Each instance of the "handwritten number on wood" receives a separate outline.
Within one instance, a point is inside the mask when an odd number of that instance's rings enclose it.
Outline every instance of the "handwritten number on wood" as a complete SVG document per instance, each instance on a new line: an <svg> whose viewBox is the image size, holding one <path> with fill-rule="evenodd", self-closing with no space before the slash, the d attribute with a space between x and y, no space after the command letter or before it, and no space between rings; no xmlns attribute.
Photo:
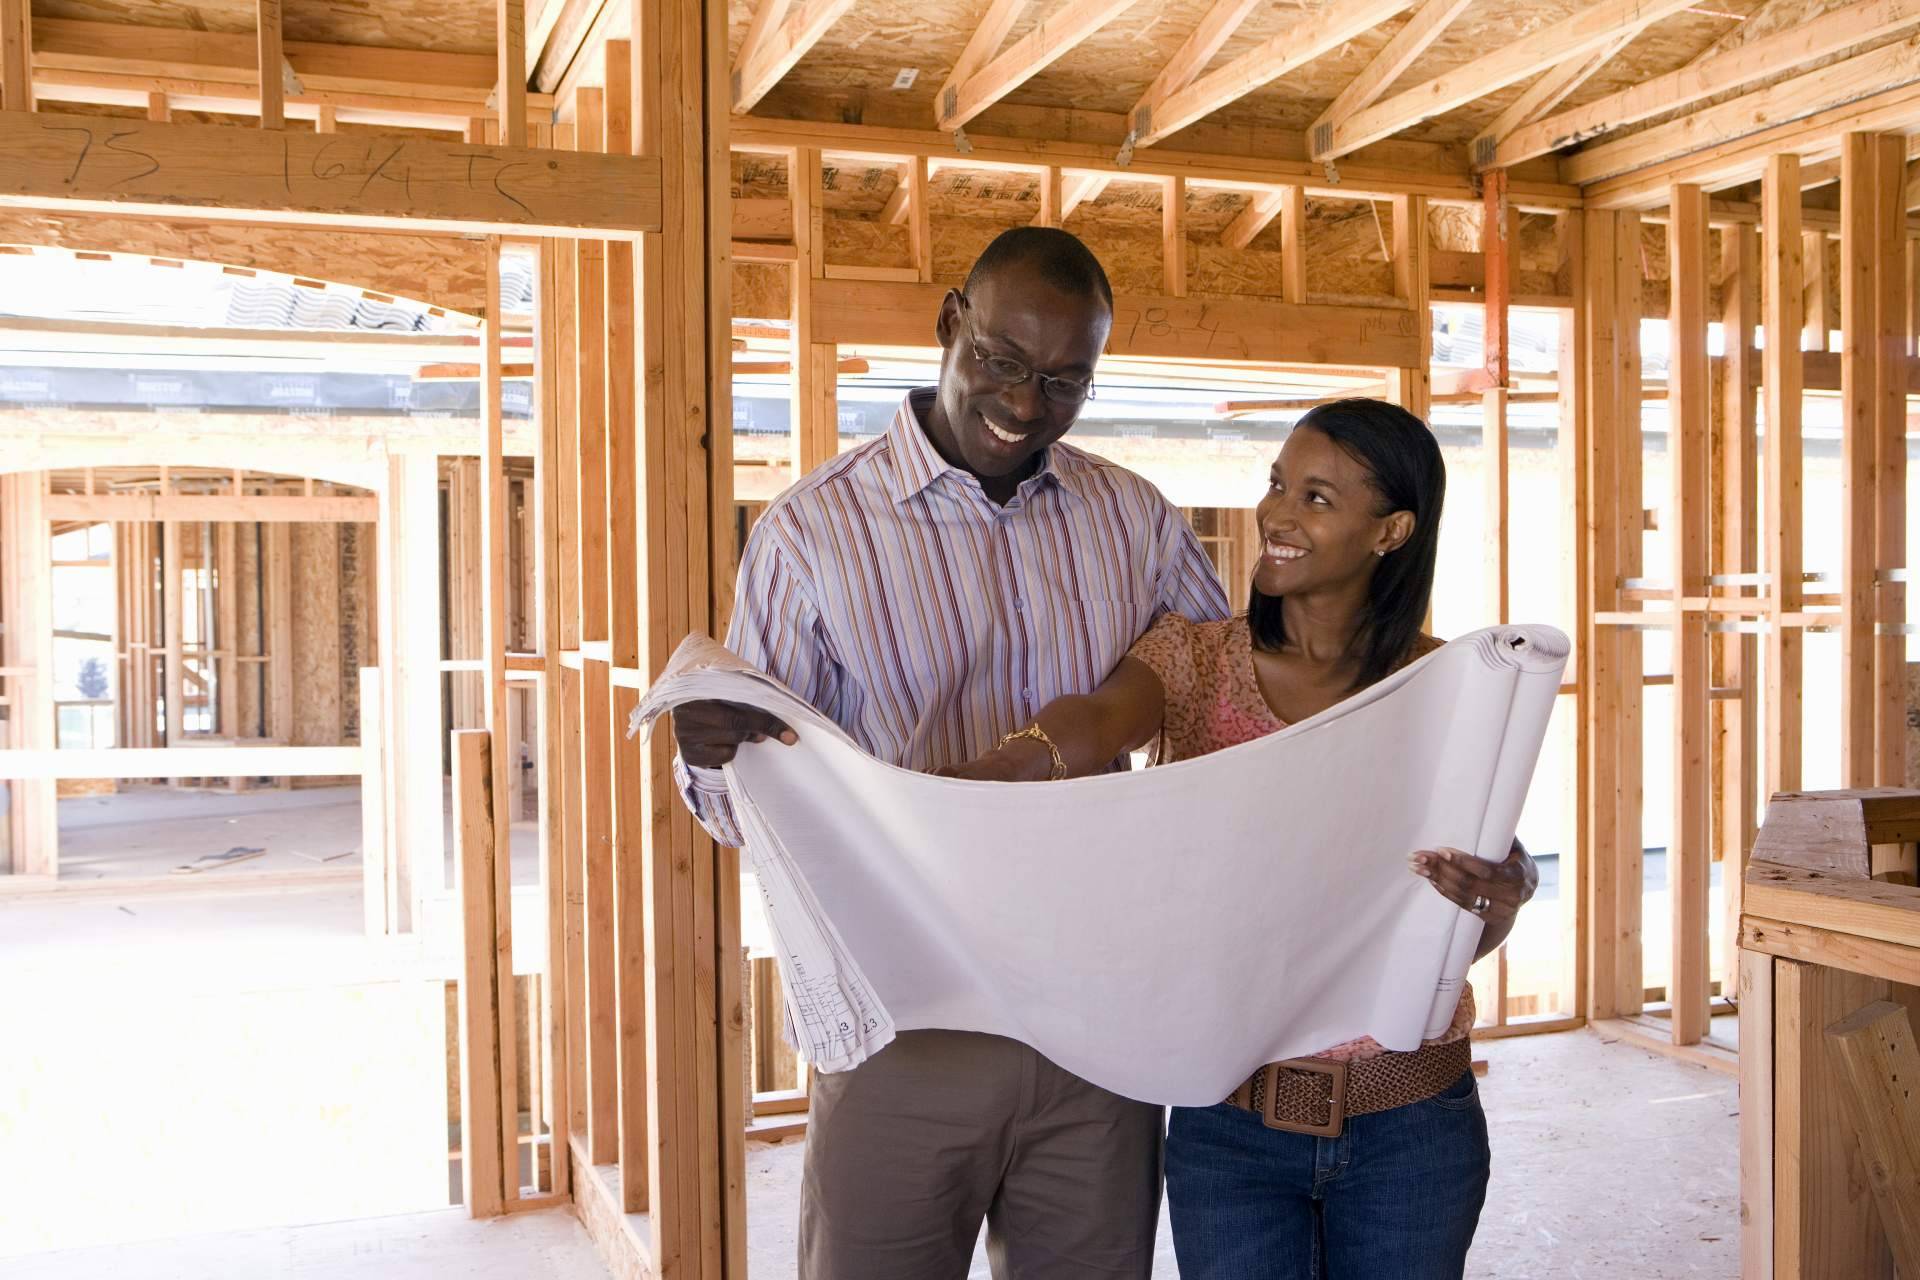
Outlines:
<svg viewBox="0 0 1920 1280"><path fill-rule="evenodd" d="M126 130L112 133L105 142L105 147L120 154L134 156L147 162L148 167L114 183L113 188L123 187L159 171L162 167L160 161L153 155L136 147L122 144L123 139L138 136L139 130Z"/></svg>
<svg viewBox="0 0 1920 1280"><path fill-rule="evenodd" d="M43 125L44 130L54 132L79 133L83 138L80 151L66 180L68 186L73 185L93 145L94 137L91 128Z"/></svg>

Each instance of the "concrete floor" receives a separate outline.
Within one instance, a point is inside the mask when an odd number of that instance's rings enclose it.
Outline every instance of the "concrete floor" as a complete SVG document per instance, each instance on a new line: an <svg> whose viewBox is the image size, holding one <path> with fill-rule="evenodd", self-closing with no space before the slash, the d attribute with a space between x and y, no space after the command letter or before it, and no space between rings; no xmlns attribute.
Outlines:
<svg viewBox="0 0 1920 1280"><path fill-rule="evenodd" d="M1475 1049L1491 1066L1481 1083L1494 1154L1493 1180L1467 1271L1472 1280L1660 1280L1738 1276L1737 1087L1731 1076L1669 1059L1586 1031L1485 1042ZM803 1139L749 1147L749 1266L753 1280L790 1280L794 1275L795 1228ZM1169 1231L1163 1213L1154 1273L1157 1280L1178 1280ZM982 1251L976 1251L971 1277L989 1276Z"/></svg>
<svg viewBox="0 0 1920 1280"><path fill-rule="evenodd" d="M475 1223L458 1209L306 1226L265 1229L148 1243L73 1250L10 1260L4 1266L9 1280L312 1280L453 1280L590 1280L610 1274L572 1211L558 1208Z"/></svg>
<svg viewBox="0 0 1920 1280"><path fill-rule="evenodd" d="M235 793L149 784L126 784L118 794L69 798L59 801L61 882L171 875L176 867L239 846L265 849L261 856L194 874L209 881L234 879L265 872L359 868L362 839L360 789L358 784L285 790L265 789ZM536 822L524 821L513 824L513 883L520 886L538 883L538 831ZM452 822L444 822L443 869L447 886L452 884Z"/></svg>

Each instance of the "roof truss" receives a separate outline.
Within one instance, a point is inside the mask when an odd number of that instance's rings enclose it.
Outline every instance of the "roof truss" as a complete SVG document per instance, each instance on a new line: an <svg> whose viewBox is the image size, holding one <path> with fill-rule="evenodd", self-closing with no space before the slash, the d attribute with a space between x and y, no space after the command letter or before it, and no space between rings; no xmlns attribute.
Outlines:
<svg viewBox="0 0 1920 1280"><path fill-rule="evenodd" d="M1074 0L1040 20L1030 31L994 57L994 53L1025 6L1024 0L994 0L936 102L936 122L940 129L954 132L1075 47L1139 0Z"/></svg>

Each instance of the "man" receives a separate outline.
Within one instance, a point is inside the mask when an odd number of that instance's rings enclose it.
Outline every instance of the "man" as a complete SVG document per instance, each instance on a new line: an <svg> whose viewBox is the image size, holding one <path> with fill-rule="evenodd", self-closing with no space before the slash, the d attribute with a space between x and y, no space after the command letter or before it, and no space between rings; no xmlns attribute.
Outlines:
<svg viewBox="0 0 1920 1280"><path fill-rule="evenodd" d="M1075 237L1056 229L1018 228L995 239L938 313L937 336L944 351L938 388L910 392L884 436L817 469L775 502L756 525L744 554L728 646L820 709L877 758L926 772L973 759L1058 696L1092 691L1160 612L1211 620L1226 615L1226 599L1192 530L1148 481L1060 442L1082 411L1112 320L1112 290L1097 260ZM1160 1197L1161 1108L1123 1099L1080 1080L1013 1040L959 1031L909 1030L853 1071L815 1076L799 1223L801 1280L961 1280L984 1218L998 1280L1149 1276ZM754 710L709 701L676 712L680 780L689 804L719 842L741 844L719 769L744 742L795 739L785 724Z"/></svg>

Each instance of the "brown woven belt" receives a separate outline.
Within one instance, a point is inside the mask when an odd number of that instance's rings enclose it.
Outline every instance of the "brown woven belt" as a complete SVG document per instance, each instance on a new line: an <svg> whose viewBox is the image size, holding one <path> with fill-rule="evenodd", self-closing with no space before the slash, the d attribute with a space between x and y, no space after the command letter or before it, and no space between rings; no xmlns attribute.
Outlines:
<svg viewBox="0 0 1920 1280"><path fill-rule="evenodd" d="M1228 1104L1258 1114L1269 1128L1324 1137L1339 1137L1347 1117L1383 1111L1429 1098L1455 1083L1471 1066L1471 1042L1465 1038L1408 1052L1390 1052L1352 1063L1318 1058L1298 1058L1261 1067L1226 1100Z"/></svg>

